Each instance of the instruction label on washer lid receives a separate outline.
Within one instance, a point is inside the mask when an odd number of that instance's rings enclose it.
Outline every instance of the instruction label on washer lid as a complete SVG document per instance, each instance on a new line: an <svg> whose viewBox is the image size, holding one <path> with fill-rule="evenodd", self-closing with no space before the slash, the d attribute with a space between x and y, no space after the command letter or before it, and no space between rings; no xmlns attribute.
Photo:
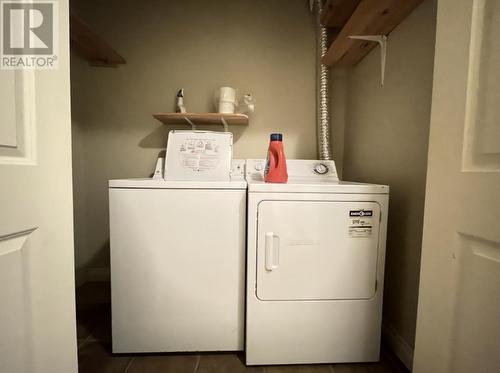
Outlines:
<svg viewBox="0 0 500 373"><path fill-rule="evenodd" d="M212 139L197 138L197 139L189 138L181 144L179 149L180 157L179 157L182 167L188 168L194 171L205 171L213 169L217 167L220 158L219 149L219 145Z"/></svg>
<svg viewBox="0 0 500 373"><path fill-rule="evenodd" d="M371 236L373 227L373 210L349 210L348 232L349 237L367 237Z"/></svg>

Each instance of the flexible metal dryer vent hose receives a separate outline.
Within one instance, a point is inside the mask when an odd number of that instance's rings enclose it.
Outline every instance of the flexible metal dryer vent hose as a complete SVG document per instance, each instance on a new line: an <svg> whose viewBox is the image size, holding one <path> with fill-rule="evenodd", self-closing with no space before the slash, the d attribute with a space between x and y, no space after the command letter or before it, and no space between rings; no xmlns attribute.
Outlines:
<svg viewBox="0 0 500 373"><path fill-rule="evenodd" d="M321 62L322 57L326 54L328 47L328 33L326 28L321 25L320 18L323 5L321 0L314 0L314 8L316 15L317 54L317 129L318 156L322 160L331 160L332 156L330 144L330 132L329 83L329 68Z"/></svg>

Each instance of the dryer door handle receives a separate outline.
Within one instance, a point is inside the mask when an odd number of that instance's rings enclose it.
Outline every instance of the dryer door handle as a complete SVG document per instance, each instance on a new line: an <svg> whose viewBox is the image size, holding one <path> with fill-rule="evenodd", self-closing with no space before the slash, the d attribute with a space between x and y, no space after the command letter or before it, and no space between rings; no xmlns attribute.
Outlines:
<svg viewBox="0 0 500 373"><path fill-rule="evenodd" d="M279 236L271 232L265 232L265 268L267 271L271 271L277 268L279 264Z"/></svg>

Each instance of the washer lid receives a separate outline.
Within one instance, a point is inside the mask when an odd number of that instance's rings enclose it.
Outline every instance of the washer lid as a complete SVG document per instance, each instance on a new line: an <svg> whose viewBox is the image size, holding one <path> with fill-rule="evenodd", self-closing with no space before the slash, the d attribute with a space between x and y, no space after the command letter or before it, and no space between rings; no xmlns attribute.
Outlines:
<svg viewBox="0 0 500 373"><path fill-rule="evenodd" d="M109 188L122 188L145 189L224 189L228 190L231 189L244 190L248 187L246 181L242 179L234 179L230 181L167 181L162 179L142 178L138 178L134 179L127 179L109 180Z"/></svg>
<svg viewBox="0 0 500 373"><path fill-rule="evenodd" d="M166 153L164 175L165 180L178 181L230 181L231 175L233 136L231 132L221 132L190 130L171 130L169 133Z"/></svg>

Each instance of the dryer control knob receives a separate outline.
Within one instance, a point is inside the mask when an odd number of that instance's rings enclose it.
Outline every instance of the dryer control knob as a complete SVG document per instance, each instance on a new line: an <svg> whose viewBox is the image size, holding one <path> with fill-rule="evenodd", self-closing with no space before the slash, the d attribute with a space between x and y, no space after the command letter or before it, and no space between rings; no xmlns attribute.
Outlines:
<svg viewBox="0 0 500 373"><path fill-rule="evenodd" d="M261 163L256 163L254 167L256 171L262 171L263 167Z"/></svg>
<svg viewBox="0 0 500 373"><path fill-rule="evenodd" d="M313 169L316 174L322 175L327 174L329 170L327 165L323 164L324 163L319 163L315 165Z"/></svg>

